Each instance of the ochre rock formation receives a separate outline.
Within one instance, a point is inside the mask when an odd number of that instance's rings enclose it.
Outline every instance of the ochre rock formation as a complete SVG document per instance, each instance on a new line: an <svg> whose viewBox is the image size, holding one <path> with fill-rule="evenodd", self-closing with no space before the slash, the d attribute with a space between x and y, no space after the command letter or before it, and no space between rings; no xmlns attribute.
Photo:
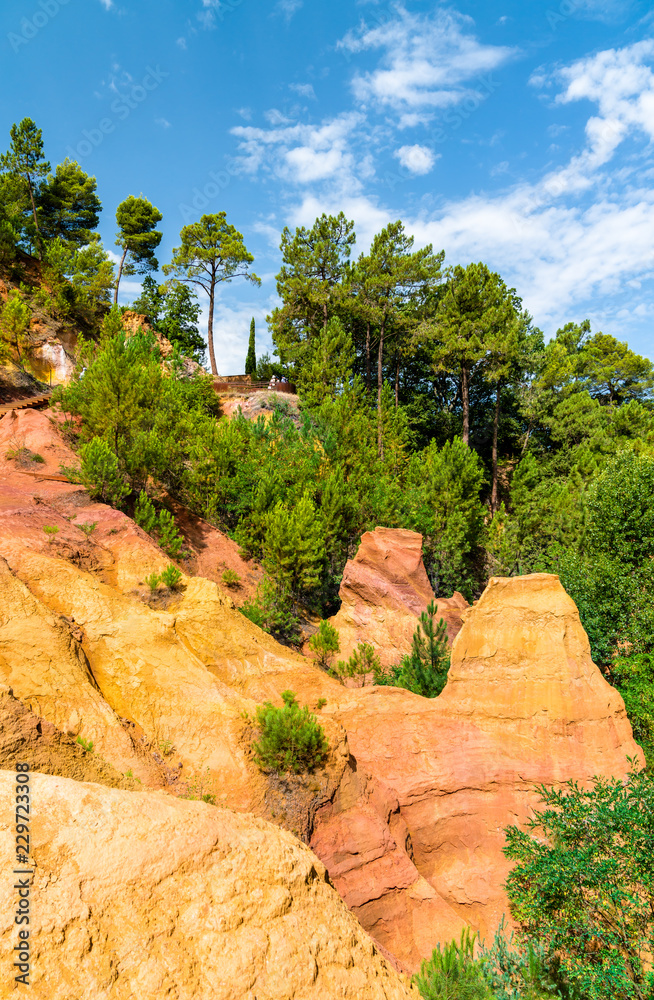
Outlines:
<svg viewBox="0 0 654 1000"><path fill-rule="evenodd" d="M428 700L395 688L346 689L303 657L280 645L241 615L219 583L185 574L182 590L153 606L144 578L170 562L155 543L123 513L90 501L82 487L50 478L70 454L47 414L24 412L0 420L0 685L5 685L12 737L0 747L7 765L20 758L21 743L41 727L38 765L51 773L112 784L138 778L142 789L161 788L175 796L201 785L221 805L269 819L299 832L326 866L335 887L369 933L402 967L413 970L438 942L449 941L468 922L489 937L507 906L502 887L508 867L502 853L504 826L524 820L535 803L534 784L590 780L595 773L624 775L628 756L638 756L622 701L594 667L576 609L555 576L537 576L493 581L472 609L454 608L465 624L454 642L449 682L438 699ZM301 782L264 778L252 762L252 714L265 699L280 705L282 691L290 688L313 709L326 698L318 714L332 747L329 767ZM370 602L370 619L397 656L397 622L410 622L402 641L410 640L418 612L432 598L420 560L420 537L411 533L401 550L412 552L390 572L397 533L377 530L362 548L360 588L347 591L380 603L379 616ZM165 793L106 791L145 821ZM3 457L13 442L22 442L45 458L36 472ZM86 957L108 976L112 976L113 951L96 947ZM77 736L93 740L97 771L71 748ZM170 800L168 808L207 810L183 815L205 817L212 810ZM70 930L82 943L88 931L81 920L71 917ZM44 949L67 948L69 937L63 934ZM144 826L137 826L143 852L148 842ZM70 784L57 777L53 797ZM50 542L43 526L59 527ZM80 524L97 524L87 535ZM89 987L88 998L104 995Z"/></svg>
<svg viewBox="0 0 654 1000"><path fill-rule="evenodd" d="M324 867L310 850L285 831L259 819L201 803L176 800L160 792L135 793L35 773L30 780L34 814L31 826L32 855L35 865L30 933L31 973L30 996L51 1000L124 1000L166 997L175 1000L255 1000L323 1000L334 996L356 1000L407 1000L418 993L388 965L328 882ZM12 918L18 901L13 878L4 878L0 887L0 932L3 954L10 955L19 938ZM0 808L2 816L12 816L15 793L13 774L0 771ZM6 825L0 833L3 857L14 855L14 833ZM22 987L6 977L4 996L16 996Z"/></svg>
<svg viewBox="0 0 654 1000"><path fill-rule="evenodd" d="M410 650L417 619L435 597L422 561L422 535L409 530L377 527L374 532L365 532L355 558L347 562L339 592L342 607L330 621L339 632L342 659L347 659L359 642L367 642L374 646L383 665L388 666L399 662L402 656ZM437 600L438 612L445 619L451 643L461 626L461 611L469 606L461 594L455 593L452 598Z"/></svg>
<svg viewBox="0 0 654 1000"><path fill-rule="evenodd" d="M378 787L397 797L401 822L410 835L410 853L416 869L435 894L432 939L446 941L457 932L452 912L490 938L507 906L502 888L509 866L502 853L506 825L524 821L538 800L533 788L539 783L560 784L572 778L586 784L597 774L623 776L628 770L627 756L645 760L633 737L620 694L606 682L590 658L590 649L575 606L555 576L539 574L511 579L492 579L479 601L465 615L465 623L454 643L448 683L440 697L430 701L397 689L368 688L335 713L348 734L348 744L358 766L376 778ZM337 888L370 932L407 966L414 968L425 951L421 934L423 906L394 921L388 919L389 901L400 917L417 890L386 880L386 891L365 894L371 871L364 858L351 851L349 869L330 867ZM316 851L323 857L338 855L347 821L332 803L316 816ZM375 845L379 861L383 857L381 829ZM350 802L352 817L358 808Z"/></svg>

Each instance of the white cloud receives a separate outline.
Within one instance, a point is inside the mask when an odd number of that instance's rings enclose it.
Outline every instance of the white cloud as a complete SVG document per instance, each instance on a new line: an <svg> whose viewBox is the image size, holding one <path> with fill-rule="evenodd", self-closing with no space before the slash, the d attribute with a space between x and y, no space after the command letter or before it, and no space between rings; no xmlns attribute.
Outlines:
<svg viewBox="0 0 654 1000"><path fill-rule="evenodd" d="M281 13L288 24L294 15L303 5L303 0L279 0L275 7L275 12Z"/></svg>
<svg viewBox="0 0 654 1000"><path fill-rule="evenodd" d="M239 139L240 166L246 173L255 174L260 170L272 172L277 178L290 184L303 184L328 180L335 181L340 190L358 190L361 185L361 178L370 175L371 165L368 155L362 156L358 162L353 149L353 136L363 123L362 116L357 113L347 113L316 125L308 124L283 125L278 128L265 129L248 126L237 126L230 131Z"/></svg>
<svg viewBox="0 0 654 1000"><path fill-rule="evenodd" d="M113 6L113 0L100 0L100 1L102 5L106 10L110 10Z"/></svg>
<svg viewBox="0 0 654 1000"><path fill-rule="evenodd" d="M415 145L404 145L395 151L394 155L399 161L401 165L411 173L417 175L423 175L429 173L432 169L437 158L433 152L429 147L413 144Z"/></svg>
<svg viewBox="0 0 654 1000"><path fill-rule="evenodd" d="M371 72L355 75L352 86L357 100L364 104L371 103L407 114L445 108L476 94L476 88L463 85L496 69L514 55L516 50L506 47L481 44L471 33L472 20L454 11L438 7L431 16L410 13L399 4L394 18L373 28L363 24L357 32L351 31L337 45L348 53L356 53L366 50L382 50L381 64Z"/></svg>
<svg viewBox="0 0 654 1000"><path fill-rule="evenodd" d="M537 86L551 85L557 81L564 84L564 90L555 97L555 104L566 104L582 100L589 100L597 105L599 114L591 116L586 123L586 147L566 167L551 174L545 181L545 186L551 194L560 195L567 192L584 190L592 184L597 171L611 160L618 147L629 134L643 132L650 140L654 139L654 74L648 62L654 61L654 40L645 40L624 48L606 50L557 70L548 76L541 71L530 81Z"/></svg>
<svg viewBox="0 0 654 1000"><path fill-rule="evenodd" d="M171 127L171 123L166 119L162 117L163 118L156 118L154 122L164 129L167 129Z"/></svg>
<svg viewBox="0 0 654 1000"><path fill-rule="evenodd" d="M289 88L300 96L315 100L316 96L313 86L309 83L305 84L301 84L291 83Z"/></svg>

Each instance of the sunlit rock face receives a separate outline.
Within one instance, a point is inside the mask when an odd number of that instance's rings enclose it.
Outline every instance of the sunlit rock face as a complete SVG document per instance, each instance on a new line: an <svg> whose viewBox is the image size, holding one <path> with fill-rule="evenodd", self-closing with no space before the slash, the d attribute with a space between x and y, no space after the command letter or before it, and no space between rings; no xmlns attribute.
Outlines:
<svg viewBox="0 0 654 1000"><path fill-rule="evenodd" d="M123 787L89 794L90 816L104 794L117 795L114 834L143 807L143 802L211 811L210 805L177 802L173 797L201 784L224 809L272 821L273 826L255 826L264 840L284 826L304 839L327 869L333 885L365 929L398 966L413 970L438 942L451 940L467 922L489 937L506 909L503 828L528 816L536 801L533 785L627 773L627 757L640 756L621 699L594 667L575 606L554 575L492 580L474 607L455 609L462 628L454 640L449 682L434 701L395 688L346 689L302 656L282 646L240 614L228 592L185 562L182 589L153 602L144 580L171 560L125 513L91 501L82 487L65 481L58 468L75 460L48 411L20 411L0 419L0 684L8 738L0 741L0 766L10 769L38 733L38 769L49 774ZM330 766L299 789L292 781L274 783L256 768L251 754L252 716L265 699L279 705L287 688L318 714L331 746ZM359 590L394 559L395 569L365 591L372 614L405 616L409 642L420 608L430 600L417 535L377 530L375 545L364 542ZM68 812L78 808L74 781L48 785L53 817L58 796ZM115 953L99 932L90 954L111 980ZM56 948L67 947L63 911L48 924L60 934ZM41 455L42 462L5 457L19 447ZM208 921L211 912L197 874L198 905ZM93 741L95 763L83 756L77 738ZM129 900L130 880L116 882L116 899ZM74 926L82 944L88 931L81 917ZM163 834L151 840L165 862ZM141 844L149 844L146 826L136 825ZM172 812L171 828L191 814ZM74 995L104 996L92 986Z"/></svg>
<svg viewBox="0 0 654 1000"><path fill-rule="evenodd" d="M339 592L341 607L331 621L339 633L342 658L347 659L361 641L374 646L382 664L386 666L398 663L403 655L410 650L412 637L419 617L435 596L422 561L422 535L409 530L378 527L374 531L365 533L355 557L347 562ZM469 606L461 594L455 593L453 597L437 601L438 613L445 621L451 643L461 626L461 612Z"/></svg>
<svg viewBox="0 0 654 1000"><path fill-rule="evenodd" d="M197 802L174 799L162 792L128 792L36 773L30 781L34 809L31 848L35 868L30 929L31 994L44 1000L129 1000L147 998L238 1000L249 997L307 1000L340 997L355 1000L402 1000L419 995L383 958L327 880L325 868L308 848L287 832L260 819ZM16 904L12 877L0 886L0 939L7 956L19 939L12 919ZM13 815L14 775L4 770L0 774L0 807L4 816ZM5 857L14 853L13 833L7 828L0 832Z"/></svg>

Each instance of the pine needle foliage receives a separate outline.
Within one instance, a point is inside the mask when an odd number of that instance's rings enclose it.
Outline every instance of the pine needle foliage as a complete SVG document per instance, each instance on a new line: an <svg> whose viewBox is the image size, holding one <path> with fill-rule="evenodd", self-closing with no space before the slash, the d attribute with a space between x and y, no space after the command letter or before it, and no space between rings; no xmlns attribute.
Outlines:
<svg viewBox="0 0 654 1000"><path fill-rule="evenodd" d="M273 772L281 774L310 772L324 763L328 756L329 746L322 728L307 706L300 708L293 691L282 691L283 707L279 708L268 702L258 708L256 718L260 738L252 743L256 763L262 771Z"/></svg>
<svg viewBox="0 0 654 1000"><path fill-rule="evenodd" d="M476 935L467 928L462 931L460 941L453 940L441 949L440 943L434 950L430 959L422 961L420 973L415 976L413 981L417 986L423 1000L492 1000L492 995L482 962L474 958Z"/></svg>
<svg viewBox="0 0 654 1000"><path fill-rule="evenodd" d="M425 612L421 614L419 624L413 635L411 653L403 657L400 665L393 667L387 674L378 666L375 676L375 683L379 685L403 687L424 697L432 698L440 694L446 683L450 660L447 642L447 629L443 619L436 620L438 609L436 602L432 601Z"/></svg>

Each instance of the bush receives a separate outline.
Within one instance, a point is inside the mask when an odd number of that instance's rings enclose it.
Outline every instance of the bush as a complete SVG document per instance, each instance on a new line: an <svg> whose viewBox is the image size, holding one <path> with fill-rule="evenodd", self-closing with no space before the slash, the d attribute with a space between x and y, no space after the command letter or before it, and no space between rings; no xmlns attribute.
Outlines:
<svg viewBox="0 0 654 1000"><path fill-rule="evenodd" d="M84 738L78 735L76 741L85 751L89 753L93 753L94 747L93 740Z"/></svg>
<svg viewBox="0 0 654 1000"><path fill-rule="evenodd" d="M257 709L256 721L260 732L259 740L253 742L254 759L261 770L282 773L299 773L312 771L326 760L329 748L322 728L307 707L300 708L292 691L285 691L281 694L285 705L280 709L268 702Z"/></svg>
<svg viewBox="0 0 654 1000"><path fill-rule="evenodd" d="M55 537L59 532L59 527L55 526L45 525L42 530L47 534L49 543L53 542Z"/></svg>
<svg viewBox="0 0 654 1000"><path fill-rule="evenodd" d="M274 636L279 641L288 645L297 646L301 640L300 623L294 612L294 607L292 599L287 589L276 585L269 578L265 577L258 589L256 598L252 601L245 602L239 610L246 617L265 631Z"/></svg>
<svg viewBox="0 0 654 1000"><path fill-rule="evenodd" d="M361 678L362 687L367 674L373 673L376 679L381 674L382 670L380 661L372 645L362 642L355 649L348 661L339 661L334 669L340 678L351 677Z"/></svg>
<svg viewBox="0 0 654 1000"><path fill-rule="evenodd" d="M221 578L223 584L231 589L234 588L239 587L241 582L239 575L233 570L228 568L223 571Z"/></svg>
<svg viewBox="0 0 654 1000"><path fill-rule="evenodd" d="M183 537L177 530L175 522L174 515L166 509L162 509L159 513L158 522L159 544L169 557L176 558L180 557L183 541Z"/></svg>
<svg viewBox="0 0 654 1000"><path fill-rule="evenodd" d="M64 473L68 474L72 481L80 482L86 487L92 499L98 499L114 507L119 507L123 499L130 491L119 471L118 460L105 440L95 437L80 449L81 464L78 470L63 468Z"/></svg>
<svg viewBox="0 0 654 1000"><path fill-rule="evenodd" d="M176 589L178 586L182 578L182 574L174 565L170 564L160 575L161 582L162 582L170 589Z"/></svg>
<svg viewBox="0 0 654 1000"><path fill-rule="evenodd" d="M462 931L460 943L454 940L447 944L442 951L439 943L429 960L423 960L420 971L413 980L424 1000L491 1000L492 996L489 983L485 974L483 961L474 958L474 949L476 934L467 929Z"/></svg>
<svg viewBox="0 0 654 1000"><path fill-rule="evenodd" d="M652 844L654 840L654 780L644 771L632 770L627 779L597 777L593 788L583 789L571 781L562 789L537 788L542 802L524 831L514 826L508 827L505 854L514 865L505 883L512 913L526 939L540 943L546 961L559 963L561 976L579 996L602 1000L652 997L654 990L654 975L651 970L651 956L654 950L654 869L652 863Z"/></svg>
<svg viewBox="0 0 654 1000"><path fill-rule="evenodd" d="M146 577L145 581L149 588L151 592L155 592L158 586L161 581L161 576L153 572Z"/></svg>
<svg viewBox="0 0 654 1000"><path fill-rule="evenodd" d="M88 537L94 532L97 527L97 522L87 523L81 523L76 526Z"/></svg>
<svg viewBox="0 0 654 1000"><path fill-rule="evenodd" d="M575 994L560 975L558 958L547 959L542 945L528 940L524 942L518 941L512 931L507 937L504 915L489 949L482 947L482 962L495 1000L515 1000L520 997L529 1000L546 1000L551 997L567 999Z"/></svg>
<svg viewBox="0 0 654 1000"><path fill-rule="evenodd" d="M170 558L176 558L180 555L184 537L177 530L174 515L166 509L161 509L158 514L146 491L141 490L135 506L134 519L139 526L148 534L157 538L160 546Z"/></svg>
<svg viewBox="0 0 654 1000"><path fill-rule="evenodd" d="M411 653L403 657L400 665L394 667L388 672L383 672L380 667L375 673L375 684L402 687L422 696L430 698L436 697L443 689L446 683L450 660L447 642L447 632L445 623L442 617L436 624L435 617L438 611L436 602L431 602L426 611L421 614L419 624L414 633Z"/></svg>
<svg viewBox="0 0 654 1000"><path fill-rule="evenodd" d="M143 489L140 493L135 506L134 519L137 524L148 534L152 534L156 528L157 522L157 515L153 504L146 492Z"/></svg>
<svg viewBox="0 0 654 1000"><path fill-rule="evenodd" d="M314 656L316 665L323 669L328 669L334 654L340 652L340 645L338 632L335 627L325 620L321 620L317 632L309 639L309 646Z"/></svg>

